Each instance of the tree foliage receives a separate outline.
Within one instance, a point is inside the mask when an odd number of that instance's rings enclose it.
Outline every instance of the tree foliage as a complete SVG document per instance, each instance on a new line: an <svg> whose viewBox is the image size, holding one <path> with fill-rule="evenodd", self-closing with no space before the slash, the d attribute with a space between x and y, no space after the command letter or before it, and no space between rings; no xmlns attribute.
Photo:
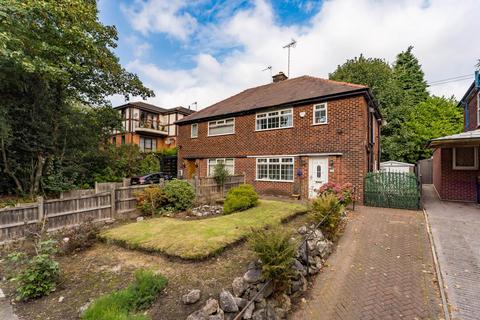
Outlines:
<svg viewBox="0 0 480 320"><path fill-rule="evenodd" d="M40 192L42 188L56 190L64 188L85 175L98 160L96 153L114 129L120 129L120 120L117 113L108 107L107 97L114 94L148 97L154 93L142 85L138 77L122 68L112 50L116 47L117 35L115 27L102 25L99 21L96 0L27 0L23 1L5 0L0 8L0 99L0 168L4 174L0 186L7 189L14 188L18 193L34 195Z"/></svg>
<svg viewBox="0 0 480 320"><path fill-rule="evenodd" d="M427 88L427 84L424 78L424 74L418 60L413 53L413 47L409 46L407 50L399 53L392 65L382 59L360 57L348 60L329 75L330 79L366 85L370 87L379 105L384 122L381 133L382 155L382 160L393 160L413 162L431 155L430 151L425 149L425 143L432 138L462 132L462 122L461 111L456 108L456 103L453 98L449 99L441 97L430 97Z"/></svg>

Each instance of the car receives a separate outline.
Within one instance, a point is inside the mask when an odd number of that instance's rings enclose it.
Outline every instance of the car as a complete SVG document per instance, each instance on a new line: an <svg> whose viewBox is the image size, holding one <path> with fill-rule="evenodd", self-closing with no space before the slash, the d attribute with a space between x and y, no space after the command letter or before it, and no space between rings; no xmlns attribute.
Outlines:
<svg viewBox="0 0 480 320"><path fill-rule="evenodd" d="M159 184L161 179L166 180L170 180L174 177L168 175L161 172L156 172L158 173L152 173L140 176L136 176L131 178L130 183L130 185L136 185L153 184Z"/></svg>

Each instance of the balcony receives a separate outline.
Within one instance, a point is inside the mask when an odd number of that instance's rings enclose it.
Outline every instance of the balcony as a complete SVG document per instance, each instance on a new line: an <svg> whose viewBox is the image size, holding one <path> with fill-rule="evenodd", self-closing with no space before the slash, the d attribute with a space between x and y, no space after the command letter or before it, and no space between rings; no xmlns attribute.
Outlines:
<svg viewBox="0 0 480 320"><path fill-rule="evenodd" d="M167 136L168 134L168 126L161 123L162 122L156 121L142 121L134 120L133 127L134 125L134 130L136 133L151 134L149 135Z"/></svg>

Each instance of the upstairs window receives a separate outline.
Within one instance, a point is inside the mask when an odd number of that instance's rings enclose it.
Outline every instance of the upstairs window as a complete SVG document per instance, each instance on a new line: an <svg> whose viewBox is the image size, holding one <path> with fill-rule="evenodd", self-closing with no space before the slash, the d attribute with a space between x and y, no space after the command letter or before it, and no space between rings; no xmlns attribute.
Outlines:
<svg viewBox="0 0 480 320"><path fill-rule="evenodd" d="M198 124L191 124L191 138L197 138L198 136Z"/></svg>
<svg viewBox="0 0 480 320"><path fill-rule="evenodd" d="M453 148L453 170L478 170L478 151L477 147L470 147L464 146L466 147L457 147Z"/></svg>
<svg viewBox="0 0 480 320"><path fill-rule="evenodd" d="M235 119L233 118L228 118L230 119L226 119L214 121L210 121L208 124L208 136L214 136L221 135L234 134L235 132Z"/></svg>
<svg viewBox="0 0 480 320"><path fill-rule="evenodd" d="M314 125L319 124L326 124L328 119L327 118L327 103L321 103L323 104L318 104L313 106L313 123Z"/></svg>
<svg viewBox="0 0 480 320"><path fill-rule="evenodd" d="M285 128L289 128L293 126L293 109L284 109L286 110L281 110L262 113L256 113L256 130L259 131L265 130Z"/></svg>

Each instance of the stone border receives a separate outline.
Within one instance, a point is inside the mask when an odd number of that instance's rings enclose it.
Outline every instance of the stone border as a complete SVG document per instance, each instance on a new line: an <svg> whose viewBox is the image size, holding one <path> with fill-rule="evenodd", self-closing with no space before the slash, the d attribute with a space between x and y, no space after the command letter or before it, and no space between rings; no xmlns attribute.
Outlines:
<svg viewBox="0 0 480 320"><path fill-rule="evenodd" d="M448 305L448 297L445 289L440 267L438 260L434 241L430 226L430 224L426 210L423 207L423 212L426 224L427 231L430 243L430 246L432 254L436 272L438 285L442 301L442 307L445 319L445 320L449 320L451 319L449 310Z"/></svg>
<svg viewBox="0 0 480 320"><path fill-rule="evenodd" d="M272 282L263 280L261 276L262 272L259 261L251 261L243 277L236 277L232 283L232 291L223 289L219 296L219 300L210 297L203 307L187 316L187 320L197 320L252 319L256 320L277 319L285 319L291 308L291 298L296 298L308 289L308 282L307 277L317 274L324 265L326 260L333 250L333 242L325 238L322 232L315 224L309 226L304 225L298 229L298 233L302 239L301 245L297 250L296 258L291 267L295 276L287 289L275 295Z"/></svg>

